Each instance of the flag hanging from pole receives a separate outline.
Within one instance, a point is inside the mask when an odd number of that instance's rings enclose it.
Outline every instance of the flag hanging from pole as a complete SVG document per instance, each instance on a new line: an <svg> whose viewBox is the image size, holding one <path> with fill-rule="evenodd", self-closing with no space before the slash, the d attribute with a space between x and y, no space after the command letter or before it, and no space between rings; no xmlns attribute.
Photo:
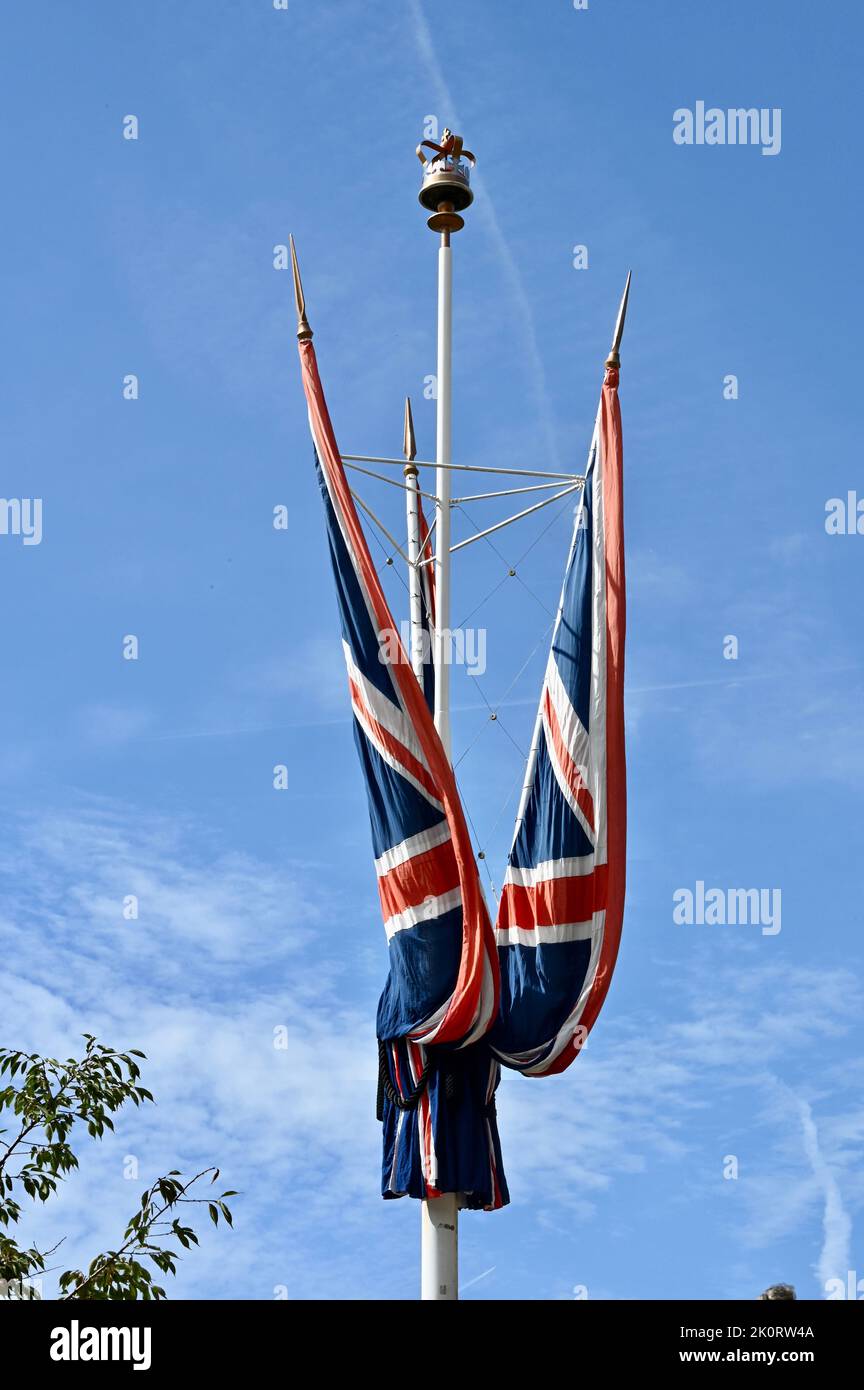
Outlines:
<svg viewBox="0 0 864 1390"><path fill-rule="evenodd" d="M389 948L390 970L378 1010L380 1080L379 1111L384 1124L383 1194L427 1198L446 1192L462 1192L466 1206L497 1207L508 1201L495 1122L494 1094L501 1072L484 1039L498 1009L498 968L495 941L454 776L423 693L404 650L368 550L330 422L310 335L298 344L341 620L356 742L367 790L379 895ZM435 611L430 575L426 615Z"/></svg>
<svg viewBox="0 0 864 1390"><path fill-rule="evenodd" d="M501 1064L535 1077L561 1072L575 1059L606 998L618 951L624 907L626 843L626 789L623 699L625 616L621 420L618 399L618 352L631 280L627 276L570 549L495 931L491 927L455 779L433 721L434 672L428 658L419 682L405 652L372 562L333 433L318 373L292 241L300 359L341 619L356 742L366 784L380 901L389 948L390 972L378 1006L379 1114L384 1126L383 1196L429 1198L458 1192L461 1206L495 1209L508 1202L494 1105ZM436 623L432 564L421 566L424 632L430 637ZM431 539L418 498L421 560L432 556Z"/></svg>
<svg viewBox="0 0 864 1390"><path fill-rule="evenodd" d="M577 510L568 562L496 924L501 974L501 1011L491 1033L492 1050L504 1064L533 1077L561 1072L574 1060L604 1001L617 955L624 907L626 842L626 790L623 697L625 618L622 473L623 461L617 366L607 366L585 482Z"/></svg>

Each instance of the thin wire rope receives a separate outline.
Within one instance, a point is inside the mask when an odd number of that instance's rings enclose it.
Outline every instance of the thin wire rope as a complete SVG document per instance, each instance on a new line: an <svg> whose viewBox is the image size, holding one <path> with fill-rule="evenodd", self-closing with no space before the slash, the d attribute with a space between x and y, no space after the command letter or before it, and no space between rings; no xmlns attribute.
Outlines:
<svg viewBox="0 0 864 1390"><path fill-rule="evenodd" d="M570 486L550 497L546 498L515 514L490 526L483 527L474 534L458 542L450 548L451 555L482 539L486 539L489 535L499 532L515 522L535 513L540 510L550 506L555 502L571 496L575 492L580 490L575 486Z"/></svg>
<svg viewBox="0 0 864 1390"><path fill-rule="evenodd" d="M527 759L527 754L506 727L501 720L498 711L490 702L485 693L474 678L476 687L493 717L489 722L494 722L502 731L520 754L520 756Z"/></svg>
<svg viewBox="0 0 864 1390"><path fill-rule="evenodd" d="M427 468L435 470L441 468L453 471L484 473L512 476L556 479L577 484L583 484L585 480L584 475L546 470L513 469L494 466L450 464L444 464L431 460L414 460L418 468ZM380 456L366 456L342 454L341 459L346 462L377 463L400 467L404 467L404 459Z"/></svg>
<svg viewBox="0 0 864 1390"><path fill-rule="evenodd" d="M478 833L476 825L471 815L465 798L461 796L461 785L460 787L460 798L468 820L477 850L477 856L483 864L491 893L496 904L500 901L499 897L487 858L484 843ZM410 594L410 590L401 572L392 565L393 557L389 553L376 532L372 530L371 534L376 543L384 554L387 561L387 568L393 570L402 584L404 589ZM512 799L515 791L518 787L518 779L498 813L489 834L486 839L485 844L488 844L507 806ZM539 645L538 642L505 693L504 699L530 660ZM473 742L465 751L457 762L453 764L454 778L456 773L456 769L473 746ZM502 724L502 729L523 757L526 756L509 734ZM480 728L474 742L479 738L487 724L493 721L486 720ZM425 596L421 592L424 610L426 610ZM485 694L480 690L481 695L486 699ZM523 775L520 770L519 777ZM488 707L488 699L486 702Z"/></svg>
<svg viewBox="0 0 864 1390"><path fill-rule="evenodd" d="M386 557L386 564L385 568L395 574L410 597L410 590L408 585L400 570L393 563L393 557L387 550L380 538L375 531L370 531L369 533L378 545Z"/></svg>
<svg viewBox="0 0 864 1390"><path fill-rule="evenodd" d="M524 771L520 770L510 790L501 806L491 827L487 835L482 851L485 861L486 849L491 842L503 814L519 792L521 780L524 775Z"/></svg>
<svg viewBox="0 0 864 1390"><path fill-rule="evenodd" d="M527 658L499 700L499 706L503 704L537 651L554 629L554 622L546 627Z"/></svg>
<svg viewBox="0 0 864 1390"><path fill-rule="evenodd" d="M396 487L403 491L408 491L407 484L355 464L346 462L344 466L371 478L376 479L392 487ZM412 490L417 492L421 496L437 504L439 500L437 496L418 488ZM554 486L554 484L543 484L544 487Z"/></svg>
<svg viewBox="0 0 864 1390"><path fill-rule="evenodd" d="M531 552L543 537L566 510L567 501L555 514L535 539L531 543L522 555L514 568L518 568Z"/></svg>
<svg viewBox="0 0 864 1390"><path fill-rule="evenodd" d="M485 703L490 713L495 718L484 721L471 745L466 749L457 762L453 764L454 770L464 758L479 738L483 730L488 724L493 722L497 723L503 732L519 753L522 758L527 758L527 755L500 719L497 711L488 699L485 693L477 682L475 686ZM388 555L387 550L376 533L372 532L373 537L387 558L388 562L387 569L393 569L406 591L410 595L410 589L401 573L392 563L392 557ZM510 685L502 698L505 698L539 646L538 642ZM427 618L431 626L431 620L425 600L425 596L421 590L421 599Z"/></svg>
<svg viewBox="0 0 864 1390"><path fill-rule="evenodd" d="M457 627L463 629L473 616L491 600L501 587L507 583L507 579L511 577L508 573L503 576L492 589L467 615Z"/></svg>
<svg viewBox="0 0 864 1390"><path fill-rule="evenodd" d="M538 650L554 627L554 624L549 624L543 631L540 637L534 645L525 660L521 665L497 703L494 712L499 719L498 711L520 678ZM459 757L453 767L459 766L476 744L490 720L485 720L479 727L475 736ZM478 690L483 694L478 685Z"/></svg>
<svg viewBox="0 0 864 1390"><path fill-rule="evenodd" d="M552 518L523 554L515 565L511 565L487 535L483 538L501 562L507 567L508 573L507 577L515 577L525 590L544 611L554 619L555 615L545 602L539 598L519 574L519 567L530 552L561 516L566 509L570 495L556 512ZM494 594L501 585L502 581L475 608L469 616L473 616ZM477 525L463 505L459 508L473 527Z"/></svg>
<svg viewBox="0 0 864 1390"><path fill-rule="evenodd" d="M456 779L461 801L472 832L477 849L477 856L483 864L489 882L489 886L496 904L500 901L498 895L485 853L481 846L480 839L476 831L476 827L468 809L465 797L462 794L462 789L457 778Z"/></svg>
<svg viewBox="0 0 864 1390"><path fill-rule="evenodd" d="M475 687L486 705L491 717L480 728L468 748L460 757L459 763L476 744L485 727L491 722L497 723L507 737L523 758L528 756L500 718L498 710L500 706L500 701L498 706L492 704L487 697L485 692L475 676ZM510 566L506 559L488 537L483 537L500 560L508 568L508 574L502 578L491 592L472 611L469 615L470 617L482 608L502 585L511 574L515 574L517 578L519 577L514 566ZM522 671L531 659L538 647L545 637L547 629L545 629L543 634L533 648L527 659L508 688L507 694L522 673ZM523 581L523 586L535 599L549 616L552 617L554 623L554 616L551 611L530 589ZM460 509L464 514L471 525L476 525L464 506L460 506ZM562 506L557 512L549 524L551 526L554 522L562 513L564 509ZM465 624L469 619L465 619L459 626L464 628ZM542 536L549 527L548 525L541 534Z"/></svg>
<svg viewBox="0 0 864 1390"><path fill-rule="evenodd" d="M450 499L453 505L458 505L463 502L476 501L528 493L539 490L548 490L558 487L560 480L556 480L523 487L500 490L454 498Z"/></svg>
<svg viewBox="0 0 864 1390"><path fill-rule="evenodd" d="M555 513L518 559L513 568L518 582L522 585L529 594L555 621L557 614L545 604L524 580L519 571L522 564L531 552L567 510L569 497Z"/></svg>
<svg viewBox="0 0 864 1390"><path fill-rule="evenodd" d="M569 500L569 496L539 534L526 549L515 566L510 566L506 559L488 537L483 537L496 555L508 569L508 573L469 615L469 618L493 596L513 571L515 576L526 590L552 619L552 623L547 626L512 680L499 701L499 706L504 702L540 646L554 627L557 616L527 585L518 573L518 568L534 548L566 510ZM460 765L477 744L484 731L491 722L497 722L523 758L527 760L527 756L503 724L497 711L490 703L478 682L476 687L490 712L495 715L495 719L486 719L479 727L475 736L454 765L454 769ZM480 852L485 864L485 845L488 845L504 812L518 789L524 770L520 768L514 785L500 808L484 842L481 842L472 823ZM475 525L465 507L460 506L471 526ZM494 896L498 899L490 876L490 884ZM461 625L463 627L468 618Z"/></svg>
<svg viewBox="0 0 864 1390"><path fill-rule="evenodd" d="M497 724L524 761L528 756L501 720L498 710L507 697L554 626L555 615L532 592L517 573L525 589L553 618L553 623L545 627L541 635L501 696L497 707L490 702L484 690L474 676L475 687L486 705L490 716L479 727L475 736L453 765L454 777L457 769L476 745L486 728L493 722ZM477 856L483 863L490 890L496 903L500 901L486 855L486 850L504 813L518 790L524 771L521 767L515 781L500 807L485 839L481 839L464 797L461 798L477 849ZM469 618L492 597L510 576L509 569L514 569L487 536L483 537L503 564L507 565L508 572L483 601L469 614ZM399 569L393 565L393 559L374 530L371 534L387 559L387 568L394 569L403 587L410 596L410 589ZM522 562L565 510L566 503L556 513L523 554L517 564ZM427 621L431 626L431 618L422 585L421 600ZM464 507L459 505L471 525L475 525ZM373 521L378 520L365 508ZM382 531L392 540L387 531L382 527ZM460 626L465 627L467 617Z"/></svg>
<svg viewBox="0 0 864 1390"><path fill-rule="evenodd" d="M399 544L371 509L357 493L354 489L348 488L354 500L387 538L405 562L406 564L410 563L407 556Z"/></svg>

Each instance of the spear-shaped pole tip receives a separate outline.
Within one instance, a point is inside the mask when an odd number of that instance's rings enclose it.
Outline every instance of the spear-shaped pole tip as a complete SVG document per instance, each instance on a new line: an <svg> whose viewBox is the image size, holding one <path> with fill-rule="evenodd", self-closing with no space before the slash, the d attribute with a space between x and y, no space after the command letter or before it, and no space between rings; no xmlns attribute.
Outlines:
<svg viewBox="0 0 864 1390"><path fill-rule="evenodd" d="M312 339L313 333L306 316L305 300L293 236L289 235L294 291L297 314L297 338L302 341Z"/></svg>
<svg viewBox="0 0 864 1390"><path fill-rule="evenodd" d="M405 401L403 446L403 453L407 462L412 463L416 457L416 445L410 397L406 396Z"/></svg>
<svg viewBox="0 0 864 1390"><path fill-rule="evenodd" d="M619 309L611 348L605 364L608 367L620 368L620 346L623 334L630 290L632 271L628 271L627 277Z"/></svg>

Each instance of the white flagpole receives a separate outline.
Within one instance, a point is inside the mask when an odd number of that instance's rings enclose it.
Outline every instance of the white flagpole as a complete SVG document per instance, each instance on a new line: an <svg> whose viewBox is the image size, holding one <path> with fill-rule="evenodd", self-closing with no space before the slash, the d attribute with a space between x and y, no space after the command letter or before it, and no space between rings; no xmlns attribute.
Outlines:
<svg viewBox="0 0 864 1390"><path fill-rule="evenodd" d="M433 637L433 653L435 680L434 722L448 758L452 757L450 721L449 658L451 490L451 427L452 255L449 230L442 230L438 255L438 287L436 476L435 597L436 622ZM421 1203L421 1300L444 1301L455 1300L458 1295L458 1210L456 1193L449 1193Z"/></svg>
<svg viewBox="0 0 864 1390"><path fill-rule="evenodd" d="M462 139L445 130L430 159L421 146L416 150L425 170L419 199L431 214L426 224L440 236L438 262L436 461L435 588L435 623L433 649L435 683L434 722L449 760L451 751L449 666L451 494L452 306L452 265L451 234L465 226L460 213L474 200L470 187L470 170L475 158L463 148ZM458 1298L458 1194L449 1193L421 1203L421 1299L431 1301L450 1301Z"/></svg>
<svg viewBox="0 0 864 1390"><path fill-rule="evenodd" d="M448 466L451 462L452 402L452 254L449 231L443 230L438 255L437 409L436 424L436 509L437 517L435 553L436 619L434 639L435 691L435 724L449 759L451 755L450 704L448 649L450 597L451 474Z"/></svg>
<svg viewBox="0 0 864 1390"><path fill-rule="evenodd" d="M428 654L423 649L423 622L421 580L419 565L421 547L418 502L418 470L415 463L416 449L410 400L406 396L405 407L404 436L403 450L406 462L404 468L406 513L409 599L409 657L414 674L422 687L424 672L424 660Z"/></svg>

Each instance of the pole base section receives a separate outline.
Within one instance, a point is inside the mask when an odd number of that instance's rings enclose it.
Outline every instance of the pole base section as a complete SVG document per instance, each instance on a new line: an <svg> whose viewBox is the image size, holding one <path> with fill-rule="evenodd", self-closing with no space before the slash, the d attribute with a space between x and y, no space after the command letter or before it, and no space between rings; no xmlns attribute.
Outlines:
<svg viewBox="0 0 864 1390"><path fill-rule="evenodd" d="M449 1193L422 1203L421 1216L421 1301L454 1301L458 1299L458 1194Z"/></svg>

